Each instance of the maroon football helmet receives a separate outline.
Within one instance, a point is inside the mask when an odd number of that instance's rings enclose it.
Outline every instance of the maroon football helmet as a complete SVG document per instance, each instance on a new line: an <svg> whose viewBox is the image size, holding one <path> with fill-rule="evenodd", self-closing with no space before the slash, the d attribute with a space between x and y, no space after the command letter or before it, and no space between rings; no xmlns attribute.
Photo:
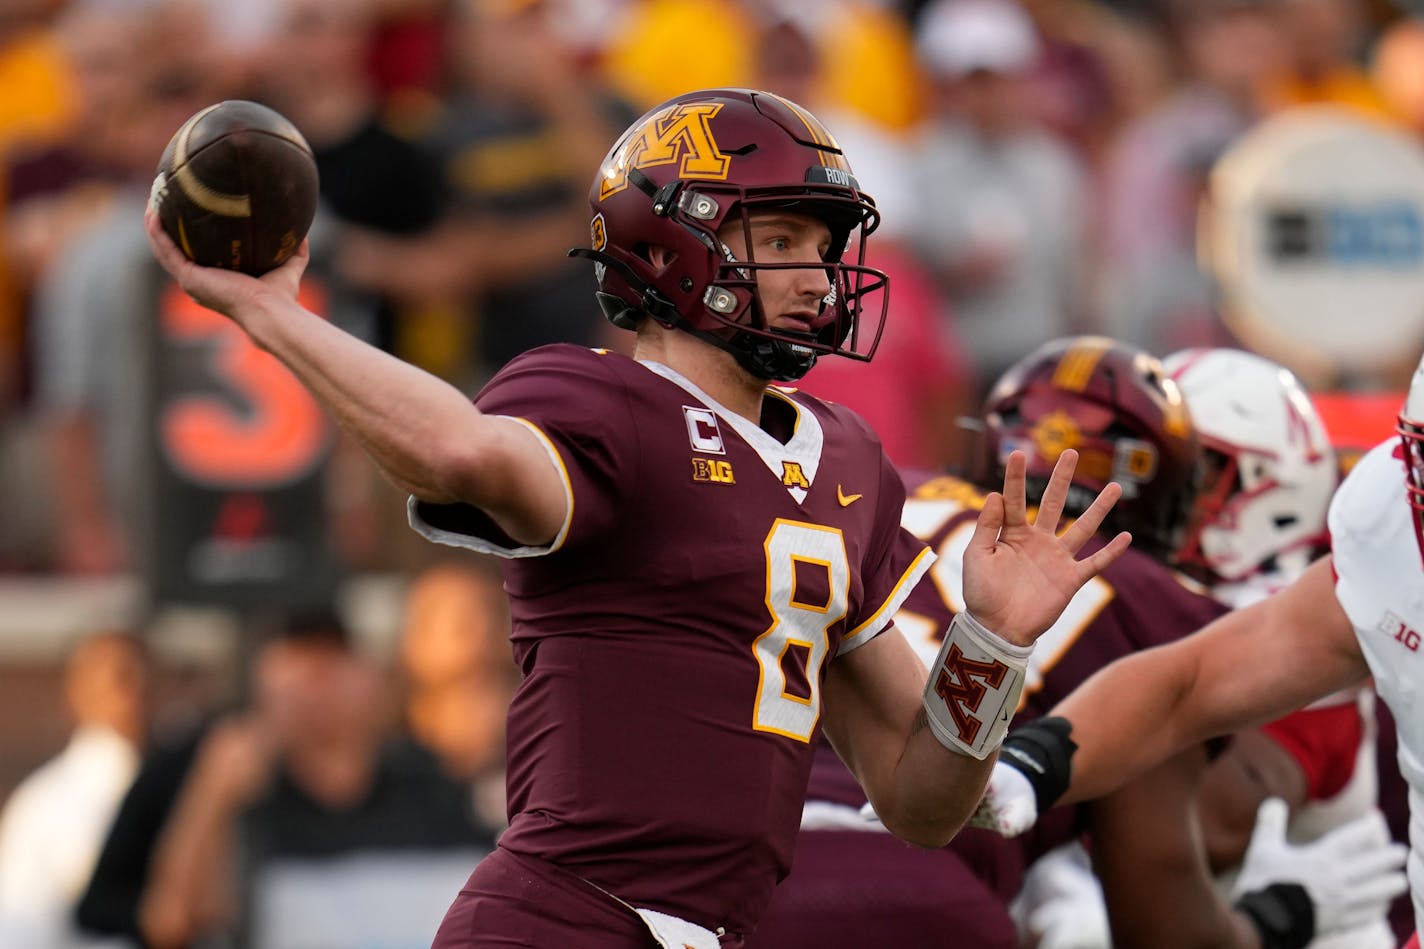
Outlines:
<svg viewBox="0 0 1424 949"><path fill-rule="evenodd" d="M569 252L595 260L599 303L614 325L632 329L648 316L667 326L690 332L733 354L744 368L762 378L793 381L806 373L821 353L868 360L879 342L888 302L886 274L865 266L866 238L880 222L871 198L863 193L835 139L810 112L779 96L753 90L719 89L687 93L660 105L635 122L609 151L590 190L592 247ZM749 213L762 209L786 210L818 216L831 228L831 248L822 263L833 287L822 302L821 317L832 317L811 333L771 328L755 292L757 270L800 266L734 258L717 233L730 220L749 230ZM663 247L672 260L659 269L650 262L649 247ZM874 314L862 325L862 313Z"/></svg>
<svg viewBox="0 0 1424 949"><path fill-rule="evenodd" d="M1007 456L1016 448L1027 453L1030 500L1040 498L1056 460L1066 448L1080 452L1066 508L1069 514L1080 514L1108 482L1118 481L1124 492L1104 523L1105 530L1131 530L1135 545L1161 559L1169 559L1187 526L1199 488L1202 462L1196 433L1182 395L1153 355L1105 337L1080 336L1051 341L1011 367L991 389L984 406L984 429L974 474L977 482L989 488L1001 485Z"/></svg>

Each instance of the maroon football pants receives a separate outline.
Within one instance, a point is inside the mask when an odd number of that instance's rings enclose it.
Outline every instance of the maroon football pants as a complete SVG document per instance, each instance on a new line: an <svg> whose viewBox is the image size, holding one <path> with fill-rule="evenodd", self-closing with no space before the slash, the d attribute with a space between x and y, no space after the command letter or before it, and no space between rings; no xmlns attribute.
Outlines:
<svg viewBox="0 0 1424 949"><path fill-rule="evenodd" d="M958 854L948 850L924 850L885 833L855 830L818 830L800 832L791 875L776 888L770 907L746 943L746 949L861 949L884 946L899 949L940 949L949 945L980 949L1016 949L1017 935L1004 903L974 875Z"/></svg>
<svg viewBox="0 0 1424 949"><path fill-rule="evenodd" d="M636 913L578 877L546 861L496 848L495 852L480 862L450 907L432 943L432 949L612 949L660 949ZM723 949L742 949L741 939L722 939Z"/></svg>

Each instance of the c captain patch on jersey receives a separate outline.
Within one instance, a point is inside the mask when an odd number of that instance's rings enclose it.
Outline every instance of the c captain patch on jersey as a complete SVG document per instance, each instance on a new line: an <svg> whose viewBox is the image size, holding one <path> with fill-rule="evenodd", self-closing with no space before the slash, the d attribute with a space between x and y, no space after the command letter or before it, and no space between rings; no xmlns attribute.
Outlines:
<svg viewBox="0 0 1424 949"><path fill-rule="evenodd" d="M313 221L318 201L318 174L311 148L296 127L276 111L252 101L230 100L207 107L189 118L177 131L161 156L149 200L164 228L187 258L199 264L260 275L282 264L296 252Z"/></svg>
<svg viewBox="0 0 1424 949"><path fill-rule="evenodd" d="M714 454L724 454L725 450L716 414L708 408L683 405L683 412L685 416L691 446L695 451Z"/></svg>

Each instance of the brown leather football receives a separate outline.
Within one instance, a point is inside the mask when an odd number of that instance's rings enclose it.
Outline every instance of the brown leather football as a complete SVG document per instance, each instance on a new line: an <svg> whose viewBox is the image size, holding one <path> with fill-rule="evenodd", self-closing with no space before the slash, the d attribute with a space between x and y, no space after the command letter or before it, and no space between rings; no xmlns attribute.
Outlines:
<svg viewBox="0 0 1424 949"><path fill-rule="evenodd" d="M188 119L173 136L162 155L150 197L165 230L189 259L200 264L260 275L282 264L296 251L312 223L318 200L318 174L311 148L293 124L276 111L255 102L230 99L205 108Z"/></svg>

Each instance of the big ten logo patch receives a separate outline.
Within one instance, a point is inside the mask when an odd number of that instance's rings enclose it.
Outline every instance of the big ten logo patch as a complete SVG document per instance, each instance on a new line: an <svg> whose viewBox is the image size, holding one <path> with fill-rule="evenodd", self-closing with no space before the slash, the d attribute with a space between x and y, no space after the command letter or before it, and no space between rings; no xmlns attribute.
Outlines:
<svg viewBox="0 0 1424 949"><path fill-rule="evenodd" d="M735 480L732 465L725 460L709 459L694 456L691 460L692 466L693 480L697 482L706 482L726 484L735 484Z"/></svg>
<svg viewBox="0 0 1424 949"><path fill-rule="evenodd" d="M1393 638L1411 651L1418 652L1421 644L1421 637L1419 632L1413 628L1392 612L1387 611L1379 622L1378 628Z"/></svg>

